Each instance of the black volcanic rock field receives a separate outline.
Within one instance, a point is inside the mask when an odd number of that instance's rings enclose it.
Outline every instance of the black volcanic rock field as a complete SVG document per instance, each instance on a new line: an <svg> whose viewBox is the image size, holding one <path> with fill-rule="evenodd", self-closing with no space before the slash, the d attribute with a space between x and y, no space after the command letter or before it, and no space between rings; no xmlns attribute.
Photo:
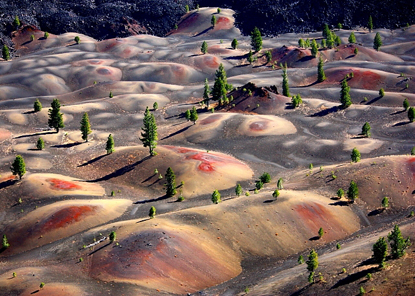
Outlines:
<svg viewBox="0 0 415 296"><path fill-rule="evenodd" d="M372 245L381 237L386 237L397 224L405 237L415 238L415 127L402 103L415 107L415 31L410 6L404 13L402 2L396 2L388 17L382 19L378 14L394 4L388 2L372 15L376 27L372 32L363 26L372 2L363 4L347 1L324 6L322 22L343 22L346 28L333 30L341 43L330 48L321 46L314 58L311 47L299 48L299 39L325 42L312 17L315 13L311 8L299 13L301 2L270 8L268 17L259 17L253 12L246 28L257 18L259 27L267 26L264 22L283 11L297 16L284 25L297 24L301 17L306 24L283 29L272 37L263 37L263 44L250 63L251 37L240 33L242 12L223 7L194 7L194 2L136 2L87 2L83 3L33 2L20 14L23 25L16 30L10 26L13 18L4 18L3 28L8 28L15 53L10 60L0 60L0 234L4 238L0 254L0 295L358 295L363 289L369 295L412 295L415 288L415 246L409 245L403 258L393 259L390 250L383 269L372 258ZM231 88L221 103L210 98L208 107L203 100L205 78L211 90L222 64ZM140 139L147 106L157 125L158 140L153 157ZM57 131L48 125L49 109L54 99L59 99L64 126ZM307 265L298 263L299 256L306 258L314 248L320 258L313 283L309 283ZM23 157L27 170L20 180L9 169L18 156ZM346 108L340 105L341 86L345 80L350 88L351 105ZM79 128L87 112L92 131L85 141ZM169 169L174 171L176 193L168 196ZM358 197L353 201L346 195L352 180L358 187ZM325 80L317 81L319 59L324 63ZM106 145L110 133L114 140L116 150L107 154ZM372 47L377 32L383 42L378 52ZM290 95L284 95L283 77L286 70ZM92 17L89 8L106 16L102 22ZM192 121L186 119L186 110L195 110L197 118ZM352 162L352 149L360 151L361 161ZM362 128L366 122L370 124L370 136L363 135ZM346 11L341 19L335 19L340 6ZM44 107L35 113L34 104L37 99ZM226 5L246 5L246 9L255 3L235 2ZM303 99L298 107L293 105L293 96ZM211 202L216 189L222 201ZM45 147L39 150L36 145L41 136ZM265 171L271 180L258 182ZM276 18L268 30L280 28ZM232 49L232 39L238 39L238 48ZM13 2L10 12L24 3ZM206 54L200 51L204 40L207 44ZM164 23L156 20L169 11ZM347 42L352 31L357 42ZM186 13L183 6L188 3L192 9ZM43 7L44 13L29 14ZM210 25L212 16L216 18L215 26ZM110 13L125 17L121 21ZM61 25L53 31L57 19ZM345 196L337 193L343 188Z"/></svg>

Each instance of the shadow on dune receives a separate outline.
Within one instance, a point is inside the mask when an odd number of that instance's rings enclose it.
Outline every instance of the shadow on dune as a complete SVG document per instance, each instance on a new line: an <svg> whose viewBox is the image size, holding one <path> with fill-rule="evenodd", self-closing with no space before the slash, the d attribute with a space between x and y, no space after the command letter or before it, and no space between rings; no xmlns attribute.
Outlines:
<svg viewBox="0 0 415 296"><path fill-rule="evenodd" d="M126 173L131 171L138 165L149 159L152 156L146 156L146 157L134 163L123 167L107 175L100 178L98 178L94 180L90 180L84 181L90 183L95 182L106 181L111 179L125 174Z"/></svg>
<svg viewBox="0 0 415 296"><path fill-rule="evenodd" d="M78 167L83 167L90 164L94 163L99 160L103 158L109 154L105 154L103 155L102 155L88 161L87 162L77 166Z"/></svg>
<svg viewBox="0 0 415 296"><path fill-rule="evenodd" d="M38 290L36 290L30 293L31 294L35 294L39 292L40 292L39 288Z"/></svg>
<svg viewBox="0 0 415 296"><path fill-rule="evenodd" d="M403 126L408 124L412 122L408 121L403 121L405 122L400 122L393 125L393 127L399 126Z"/></svg>
<svg viewBox="0 0 415 296"><path fill-rule="evenodd" d="M320 237L319 236L315 236L311 238L310 237L309 241L316 241L320 239Z"/></svg>
<svg viewBox="0 0 415 296"><path fill-rule="evenodd" d="M377 271L378 269L379 268L372 267L372 268L357 272L353 274L348 275L347 277L343 279L338 281L331 289L334 289L344 285L346 285L356 281L364 277L369 273L373 273Z"/></svg>
<svg viewBox="0 0 415 296"><path fill-rule="evenodd" d="M111 242L107 243L106 245L104 245L88 254L88 256L90 256L101 250L110 245L111 245Z"/></svg>
<svg viewBox="0 0 415 296"><path fill-rule="evenodd" d="M347 206L350 204L346 201L336 201L338 202L331 203L328 205L339 206Z"/></svg>
<svg viewBox="0 0 415 296"><path fill-rule="evenodd" d="M368 212L368 216L375 216L380 214L386 210L383 208L382 209L378 209L374 210L369 213Z"/></svg>
<svg viewBox="0 0 415 296"><path fill-rule="evenodd" d="M40 133L36 133L25 135L18 136L13 138L13 139L28 138L26 137L38 136L52 134L56 134L56 132L54 131L50 131L48 132Z"/></svg>
<svg viewBox="0 0 415 296"><path fill-rule="evenodd" d="M163 200L164 200L169 198L171 198L166 195L162 195L164 196L161 196L157 198L150 199L138 201L137 201L132 204L144 204L148 203L155 202Z"/></svg>
<svg viewBox="0 0 415 296"><path fill-rule="evenodd" d="M77 146L83 143L84 142L77 142L73 143L69 143L67 144L55 145L51 146L51 147L56 148L70 148L76 146Z"/></svg>
<svg viewBox="0 0 415 296"><path fill-rule="evenodd" d="M366 105L370 105L376 102L382 98L383 97L379 96L366 103Z"/></svg>
<svg viewBox="0 0 415 296"><path fill-rule="evenodd" d="M393 113L389 114L391 115L395 115L400 114L406 112L406 110L400 110L402 111L397 111Z"/></svg>
<svg viewBox="0 0 415 296"><path fill-rule="evenodd" d="M194 124L190 125L183 128L163 138L160 140L164 140L172 137L185 131L191 127L192 126L194 126L192 125Z"/></svg>
<svg viewBox="0 0 415 296"><path fill-rule="evenodd" d="M339 106L335 106L324 110L322 110L309 116L312 117L320 117L325 116L329 114L337 112L340 109Z"/></svg>
<svg viewBox="0 0 415 296"><path fill-rule="evenodd" d="M195 35L192 37L197 37L204 34L213 29L213 26L210 27Z"/></svg>
<svg viewBox="0 0 415 296"><path fill-rule="evenodd" d="M32 114L37 112L33 110L32 111L28 111L21 113L24 114L26 115L27 114Z"/></svg>
<svg viewBox="0 0 415 296"><path fill-rule="evenodd" d="M269 199L271 200L266 200L262 203L271 203L277 200Z"/></svg>
<svg viewBox="0 0 415 296"><path fill-rule="evenodd" d="M357 267L362 267L368 265L376 264L376 263L372 257L370 258L369 258L363 261L359 264L358 263Z"/></svg>
<svg viewBox="0 0 415 296"><path fill-rule="evenodd" d="M0 184L0 189L2 189L10 186L15 184L18 180L8 180L6 181L5 181L1 183Z"/></svg>

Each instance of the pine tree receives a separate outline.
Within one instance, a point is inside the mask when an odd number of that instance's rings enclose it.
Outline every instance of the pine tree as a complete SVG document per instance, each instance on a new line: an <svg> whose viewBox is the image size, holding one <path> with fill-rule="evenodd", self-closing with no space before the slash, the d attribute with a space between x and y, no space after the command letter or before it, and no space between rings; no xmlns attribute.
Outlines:
<svg viewBox="0 0 415 296"><path fill-rule="evenodd" d="M30 40L33 41L35 40L35 36L33 34L30 36Z"/></svg>
<svg viewBox="0 0 415 296"><path fill-rule="evenodd" d="M74 40L76 43L77 44L81 43L80 42L80 37L79 36L75 36Z"/></svg>
<svg viewBox="0 0 415 296"><path fill-rule="evenodd" d="M158 138L157 127L154 115L150 112L148 107L147 105L144 115L142 131L140 140L141 140L144 146L145 147L149 147L149 152L151 156L153 156L157 154L154 150L156 147Z"/></svg>
<svg viewBox="0 0 415 296"><path fill-rule="evenodd" d="M340 46L341 44L341 40L339 36L335 36L334 40L336 45L336 46Z"/></svg>
<svg viewBox="0 0 415 296"><path fill-rule="evenodd" d="M21 23L18 16L15 16L15 18L13 22L13 26L17 28L21 26Z"/></svg>
<svg viewBox="0 0 415 296"><path fill-rule="evenodd" d="M232 85L227 83L227 79L226 72L225 72L223 64L220 64L217 71L215 73L215 82L211 93L212 95L212 99L218 101L216 100L222 99L225 95L226 97L227 91L228 91L232 89Z"/></svg>
<svg viewBox="0 0 415 296"><path fill-rule="evenodd" d="M283 76L283 95L289 97L290 97L289 87L288 80L287 70L285 66L283 69L282 78Z"/></svg>
<svg viewBox="0 0 415 296"><path fill-rule="evenodd" d="M384 98L385 92L383 88L380 88L379 92L379 96L382 98L383 96Z"/></svg>
<svg viewBox="0 0 415 296"><path fill-rule="evenodd" d="M190 111L190 121L191 121L195 124L198 119L198 114L196 109L194 105L193 107Z"/></svg>
<svg viewBox="0 0 415 296"><path fill-rule="evenodd" d="M2 55L3 59L7 61L10 60L10 54L8 46L4 44L2 50Z"/></svg>
<svg viewBox="0 0 415 296"><path fill-rule="evenodd" d="M166 195L167 197L171 197L175 195L177 192L176 188L175 175L171 167L168 167L167 171L165 176L167 184L166 185Z"/></svg>
<svg viewBox="0 0 415 296"><path fill-rule="evenodd" d="M348 37L348 42L351 43L356 43L356 38L354 33L353 30L350 34L349 39Z"/></svg>
<svg viewBox="0 0 415 296"><path fill-rule="evenodd" d="M258 28L256 26L253 31L251 33L251 45L252 47L255 51L256 52L260 51L262 48L262 39L261 34Z"/></svg>
<svg viewBox="0 0 415 296"><path fill-rule="evenodd" d="M43 150L45 146L44 140L40 137L39 137L36 144L36 148L39 150Z"/></svg>
<svg viewBox="0 0 415 296"><path fill-rule="evenodd" d="M341 199L344 195L344 191L341 187L339 190L338 188L337 194L338 198L340 198Z"/></svg>
<svg viewBox="0 0 415 296"><path fill-rule="evenodd" d="M156 215L156 208L153 206L152 206L149 211L149 215L150 219L153 219Z"/></svg>
<svg viewBox="0 0 415 296"><path fill-rule="evenodd" d="M384 237L380 237L373 246L372 248L374 261L379 264L379 268L383 268L384 267L384 263L386 259L388 246Z"/></svg>
<svg viewBox="0 0 415 296"><path fill-rule="evenodd" d="M42 108L43 108L41 103L38 98L37 98L34 103L34 112L38 112L42 110Z"/></svg>
<svg viewBox="0 0 415 296"><path fill-rule="evenodd" d="M403 107L406 112L410 106L409 102L407 98L405 98L403 102Z"/></svg>
<svg viewBox="0 0 415 296"><path fill-rule="evenodd" d="M238 43L237 39L233 39L231 45L231 46L234 50L237 49Z"/></svg>
<svg viewBox="0 0 415 296"><path fill-rule="evenodd" d="M414 122L415 118L415 109L414 107L410 107L408 110L408 119L411 121L409 122Z"/></svg>
<svg viewBox="0 0 415 296"><path fill-rule="evenodd" d="M212 194L212 202L215 204L217 204L221 202L221 196L218 190L214 190L214 192Z"/></svg>
<svg viewBox="0 0 415 296"><path fill-rule="evenodd" d="M301 48L305 48L305 42L301 37L298 42L299 47Z"/></svg>
<svg viewBox="0 0 415 296"><path fill-rule="evenodd" d="M211 22L213 29L215 26L217 21L215 16L213 14L211 18Z"/></svg>
<svg viewBox="0 0 415 296"><path fill-rule="evenodd" d="M384 197L382 200L382 207L385 209L389 207L389 199L388 197Z"/></svg>
<svg viewBox="0 0 415 296"><path fill-rule="evenodd" d="M90 125L89 118L87 112L85 112L81 120L80 125L81 123L80 130L82 134L82 139L88 142L88 135L91 134L92 131Z"/></svg>
<svg viewBox="0 0 415 296"><path fill-rule="evenodd" d="M209 108L209 103L210 99L209 94L210 94L210 90L208 82L208 80L206 77L205 82L204 91L203 95L204 103L206 104L207 108L208 110Z"/></svg>
<svg viewBox="0 0 415 296"><path fill-rule="evenodd" d="M238 196L240 196L242 193L242 186L238 183L236 186L235 190L235 194Z"/></svg>
<svg viewBox="0 0 415 296"><path fill-rule="evenodd" d="M250 50L247 57L247 60L251 65L253 61L253 54L251 50Z"/></svg>
<svg viewBox="0 0 415 296"><path fill-rule="evenodd" d="M304 263L304 259L302 255L301 254L298 258L297 262L299 263L297 264L303 264Z"/></svg>
<svg viewBox="0 0 415 296"><path fill-rule="evenodd" d="M186 4L185 7L186 13L189 12L189 5Z"/></svg>
<svg viewBox="0 0 415 296"><path fill-rule="evenodd" d="M321 47L324 48L326 48L326 39L322 39L321 43Z"/></svg>
<svg viewBox="0 0 415 296"><path fill-rule="evenodd" d="M369 16L368 27L370 33L373 29L373 21L371 15Z"/></svg>
<svg viewBox="0 0 415 296"><path fill-rule="evenodd" d="M277 183L277 186L278 190L282 190L283 188L283 179L281 178L280 177Z"/></svg>
<svg viewBox="0 0 415 296"><path fill-rule="evenodd" d="M357 55L358 54L358 50L357 46L354 50L354 55Z"/></svg>
<svg viewBox="0 0 415 296"><path fill-rule="evenodd" d="M362 130L362 134L366 136L366 137L370 137L371 135L371 131L370 133L371 128L370 124L367 122L363 125Z"/></svg>
<svg viewBox="0 0 415 296"><path fill-rule="evenodd" d="M272 53L269 49L266 53L267 64L268 63L270 63L272 59Z"/></svg>
<svg viewBox="0 0 415 296"><path fill-rule="evenodd" d="M46 30L44 33L44 39L47 39L49 36L49 34Z"/></svg>
<svg viewBox="0 0 415 296"><path fill-rule="evenodd" d="M260 179L263 183L269 183L271 181L271 177L269 173L265 172L260 176L259 180Z"/></svg>
<svg viewBox="0 0 415 296"><path fill-rule="evenodd" d="M108 138L107 139L106 146L106 150L107 154L110 154L114 152L115 151L114 148L114 140L112 134L109 134Z"/></svg>
<svg viewBox="0 0 415 296"><path fill-rule="evenodd" d="M330 49L334 47L335 41L336 36L330 31L330 33L327 38L327 45L329 49L330 47Z"/></svg>
<svg viewBox="0 0 415 296"><path fill-rule="evenodd" d="M203 41L201 48L201 52L204 54L206 54L208 49L208 46L206 41Z"/></svg>
<svg viewBox="0 0 415 296"><path fill-rule="evenodd" d="M51 109L48 110L49 117L48 122L48 126L51 128L55 128L57 133L58 133L60 128L64 128L65 126L63 122L63 115L60 111L60 104L59 100L55 98L52 102L51 105Z"/></svg>
<svg viewBox="0 0 415 296"><path fill-rule="evenodd" d="M186 121L190 121L191 114L190 110L186 110L185 113L185 118L188 120Z"/></svg>
<svg viewBox="0 0 415 296"><path fill-rule="evenodd" d="M309 281L311 282L314 282L313 276L315 271L318 267L318 255L314 249L312 249L309 254L308 259L306 262L307 266L307 270L310 271ZM310 280L310 276L312 277L311 281Z"/></svg>
<svg viewBox="0 0 415 296"><path fill-rule="evenodd" d="M374 43L373 48L378 51L379 51L379 50L382 45L382 41L381 37L379 33L376 33L374 40Z"/></svg>
<svg viewBox="0 0 415 296"><path fill-rule="evenodd" d="M340 31L343 27L344 26L340 23L339 24L338 22L337 27Z"/></svg>
<svg viewBox="0 0 415 296"><path fill-rule="evenodd" d="M322 35L323 35L324 38L328 39L328 38L331 34L331 32L329 28L328 24L324 24L323 31Z"/></svg>
<svg viewBox="0 0 415 296"><path fill-rule="evenodd" d="M359 193L357 185L354 181L351 181L350 184L349 188L347 192L347 196L350 202L353 203L358 197Z"/></svg>
<svg viewBox="0 0 415 296"><path fill-rule="evenodd" d="M311 52L313 57L316 57L318 52L318 47L317 43L315 39L313 39L311 43Z"/></svg>
<svg viewBox="0 0 415 296"><path fill-rule="evenodd" d="M153 109L155 112L158 108L158 102L154 102L153 105Z"/></svg>
<svg viewBox="0 0 415 296"><path fill-rule="evenodd" d="M402 257L405 253L405 249L410 246L410 242L409 237L405 240L402 235L398 225L395 225L393 230L388 235L388 240L390 244L392 257L396 259Z"/></svg>
<svg viewBox="0 0 415 296"><path fill-rule="evenodd" d="M353 149L351 155L352 162L356 162L355 163L359 162L361 158L361 154L360 153L357 149L356 147L354 148Z"/></svg>
<svg viewBox="0 0 415 296"><path fill-rule="evenodd" d="M320 56L318 66L318 82L322 82L327 79L326 78L323 66L324 66L324 63L322 58Z"/></svg>
<svg viewBox="0 0 415 296"><path fill-rule="evenodd" d="M275 189L272 195L276 200L280 194L281 193L277 190L279 189Z"/></svg>
<svg viewBox="0 0 415 296"><path fill-rule="evenodd" d="M322 238L324 234L324 232L323 228L320 228L318 232L319 238Z"/></svg>
<svg viewBox="0 0 415 296"><path fill-rule="evenodd" d="M308 38L305 40L305 48L309 48L311 46L310 41Z"/></svg>
<svg viewBox="0 0 415 296"><path fill-rule="evenodd" d="M295 108L299 106L301 103L302 105L302 99L300 94L295 95L297 96L293 96L291 101L293 108Z"/></svg>
<svg viewBox="0 0 415 296"><path fill-rule="evenodd" d="M111 231L109 237L111 243L115 241L116 239L116 232L115 231Z"/></svg>
<svg viewBox="0 0 415 296"><path fill-rule="evenodd" d="M6 248L10 247L10 245L7 238L5 234L3 234L2 247L4 249L8 249Z"/></svg>
<svg viewBox="0 0 415 296"><path fill-rule="evenodd" d="M350 87L349 87L346 79L343 79L341 86L341 93L340 91L341 97L340 95L341 108L348 108L352 103L351 98L349 93L350 89Z"/></svg>
<svg viewBox="0 0 415 296"><path fill-rule="evenodd" d="M21 180L24 174L26 173L25 164L23 157L21 155L17 155L15 159L10 168L13 175L18 175L20 180Z"/></svg>

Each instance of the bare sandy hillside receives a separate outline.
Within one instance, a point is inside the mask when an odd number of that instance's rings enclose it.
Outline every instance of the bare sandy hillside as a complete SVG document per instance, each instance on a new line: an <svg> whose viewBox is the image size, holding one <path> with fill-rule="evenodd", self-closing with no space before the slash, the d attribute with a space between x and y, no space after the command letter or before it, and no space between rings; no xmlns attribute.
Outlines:
<svg viewBox="0 0 415 296"><path fill-rule="evenodd" d="M253 63L247 62L252 41L235 27L234 10L209 7L185 13L177 27L164 38L146 35L100 40L73 32L45 37L43 32L29 26L13 33L17 56L13 60L0 62L0 232L7 240L0 252L0 295L13 295L268 295L357 295L361 286L372 295L412 295L415 289L414 274L415 258L413 245L400 260L387 257L387 267L380 270L371 258L373 243L381 236L385 237L397 223L405 236L415 238L415 218L410 213L415 210L415 157L409 154L415 145L415 126L402 106L404 100L415 107L415 27L391 30L355 28L356 43L348 43L350 30L335 30L342 44L330 49L320 47L315 58L310 47L298 48L298 39L322 41L322 33L284 34L274 38L263 37L262 49L253 53ZM205 78L212 89L220 63L224 68L230 88L223 101L209 100L209 107L203 100ZM155 118L158 137L154 157L141 141L144 115L147 106ZM313 284L308 283L306 265L296 263L300 254L306 259L311 249L316 249L320 260ZM60 102L64 125L58 132L48 126L50 104L56 97ZM21 180L9 170L18 154L24 158L26 171ZM343 79L348 83L352 103L347 109L340 106L340 89ZM86 111L92 128L87 141L82 139L79 122ZM353 202L346 196L351 180L357 183L359 194ZM174 195L167 195L169 167L175 174ZM286 64L290 95L284 95L282 73ZM319 57L324 63L325 81L317 82ZM107 155L105 147L110 133L115 141L115 151ZM194 122L186 120L185 112L195 107L198 117ZM383 44L378 51L373 48L375 33L380 33ZM354 147L362 154L359 162L350 162ZM362 134L362 126L367 122L371 125L370 137ZM217 189L222 202L212 203L212 194ZM298 107L292 105L292 95L303 98ZM257 182L265 171L271 178L263 184ZM41 111L33 111L36 98L44 105ZM41 136L46 147L39 151L35 145ZM207 42L207 53L200 52L203 41ZM238 47L233 49L230 42L238 39ZM386 196L390 205L381 205ZM216 20L215 27L210 23L213 15ZM157 212L150 218L152 206ZM343 188L345 196L336 195ZM234 191L239 183L241 192Z"/></svg>

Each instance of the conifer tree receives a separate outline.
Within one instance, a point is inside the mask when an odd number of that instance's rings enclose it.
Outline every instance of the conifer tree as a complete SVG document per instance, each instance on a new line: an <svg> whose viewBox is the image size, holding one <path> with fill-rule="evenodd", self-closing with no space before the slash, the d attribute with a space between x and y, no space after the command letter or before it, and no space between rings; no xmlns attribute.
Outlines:
<svg viewBox="0 0 415 296"><path fill-rule="evenodd" d="M171 197L175 195L177 192L176 188L175 175L171 167L168 167L167 171L165 176L167 184L166 185L166 195L167 197Z"/></svg>
<svg viewBox="0 0 415 296"><path fill-rule="evenodd" d="M49 34L46 30L44 33L44 39L47 39L49 36Z"/></svg>
<svg viewBox="0 0 415 296"><path fill-rule="evenodd" d="M403 102L403 107L406 112L410 106L409 102L407 98L405 98Z"/></svg>
<svg viewBox="0 0 415 296"><path fill-rule="evenodd" d="M91 134L92 131L90 125L89 118L87 112L85 112L81 120L80 125L81 123L80 130L82 134L82 139L88 142L88 135Z"/></svg>
<svg viewBox="0 0 415 296"><path fill-rule="evenodd" d="M15 18L13 22L14 27L18 28L19 26L20 28L21 23L18 16L15 16Z"/></svg>
<svg viewBox="0 0 415 296"><path fill-rule="evenodd" d="M272 59L272 53L269 49L266 53L267 63L270 63Z"/></svg>
<svg viewBox="0 0 415 296"><path fill-rule="evenodd" d="M318 261L318 256L317 252L313 249L312 249L309 254L308 259L306 262L307 266L307 270L310 271L309 280L310 284L314 282L314 273L315 271L318 267L319 262Z"/></svg>
<svg viewBox="0 0 415 296"><path fill-rule="evenodd" d="M190 111L190 121L191 121L195 124L198 119L198 114L196 109L194 105L193 107Z"/></svg>
<svg viewBox="0 0 415 296"><path fill-rule="evenodd" d="M209 108L209 103L210 99L209 94L210 94L210 90L208 82L208 80L206 77L205 82L204 91L203 95L204 103L206 104L207 108L208 110Z"/></svg>
<svg viewBox="0 0 415 296"><path fill-rule="evenodd" d="M331 32L329 28L328 24L324 24L323 31L322 36L323 34L323 37L327 39L331 34Z"/></svg>
<svg viewBox="0 0 415 296"><path fill-rule="evenodd" d="M359 151L358 151L356 147L354 148L353 149L351 155L352 162L356 162L355 163L360 161L361 155Z"/></svg>
<svg viewBox="0 0 415 296"><path fill-rule="evenodd" d="M278 190L284 189L283 188L283 179L281 178L280 177L277 183L277 186Z"/></svg>
<svg viewBox="0 0 415 296"><path fill-rule="evenodd" d="M305 42L301 37L298 42L299 47L301 48L305 48Z"/></svg>
<svg viewBox="0 0 415 296"><path fill-rule="evenodd" d="M211 19L211 23L213 28L215 27L217 21L215 15L212 15Z"/></svg>
<svg viewBox="0 0 415 296"><path fill-rule="evenodd" d="M358 54L358 50L357 46L354 50L354 55L357 55Z"/></svg>
<svg viewBox="0 0 415 296"><path fill-rule="evenodd" d="M38 112L42 110L42 108L43 108L41 103L38 98L37 98L34 103L34 112Z"/></svg>
<svg viewBox="0 0 415 296"><path fill-rule="evenodd" d="M204 54L206 54L208 49L208 46L206 41L203 41L201 48L201 52Z"/></svg>
<svg viewBox="0 0 415 296"><path fill-rule="evenodd" d="M48 110L49 117L48 122L48 126L51 128L55 128L56 132L58 133L60 128L64 128L63 118L63 114L61 113L60 112L60 104L59 100L55 98L52 102L51 105L51 109Z"/></svg>
<svg viewBox="0 0 415 296"><path fill-rule="evenodd" d="M281 193L277 190L279 189L275 189L272 195L276 200L280 194Z"/></svg>
<svg viewBox="0 0 415 296"><path fill-rule="evenodd" d="M79 36L75 36L74 40L76 43L77 44L81 43L80 42L80 37Z"/></svg>
<svg viewBox="0 0 415 296"><path fill-rule="evenodd" d="M107 139L106 146L106 150L107 154L110 154L114 152L115 151L114 148L114 140L112 134L109 134L108 138Z"/></svg>
<svg viewBox="0 0 415 296"><path fill-rule="evenodd" d="M371 128L370 124L367 122L363 125L362 130L362 134L366 136L366 137L370 137L371 135L371 131L370 133Z"/></svg>
<svg viewBox="0 0 415 296"><path fill-rule="evenodd" d="M237 49L238 43L237 39L233 39L231 45L231 46L234 50Z"/></svg>
<svg viewBox="0 0 415 296"><path fill-rule="evenodd" d="M350 183L350 184L349 188L347 192L347 196L350 202L353 203L358 197L359 193L358 188L356 183L352 180Z"/></svg>
<svg viewBox="0 0 415 296"><path fill-rule="evenodd" d="M36 148L39 150L43 150L45 146L44 140L40 137L39 137L36 144Z"/></svg>
<svg viewBox="0 0 415 296"><path fill-rule="evenodd" d="M384 197L382 200L382 207L385 209L389 207L389 199L388 197Z"/></svg>
<svg viewBox="0 0 415 296"><path fill-rule="evenodd" d="M251 50L250 50L247 57L247 60L251 65L253 61L253 54Z"/></svg>
<svg viewBox="0 0 415 296"><path fill-rule="evenodd" d="M156 208L153 206L152 206L149 211L149 215L150 219L153 219L156 215Z"/></svg>
<svg viewBox="0 0 415 296"><path fill-rule="evenodd" d="M218 100L222 99L226 95L228 91L232 89L232 85L227 83L227 79L226 72L225 72L223 64L220 64L217 71L215 73L215 82L211 93L212 95L212 99L217 101Z"/></svg>
<svg viewBox="0 0 415 296"><path fill-rule="evenodd" d="M386 259L388 246L384 237L380 237L373 246L372 248L373 254L373 258L375 262L379 264L379 268L383 268L384 267L384 263Z"/></svg>
<svg viewBox="0 0 415 296"><path fill-rule="evenodd" d="M190 119L191 115L190 110L186 110L185 113L185 118L188 120L186 121L190 121Z"/></svg>
<svg viewBox="0 0 415 296"><path fill-rule="evenodd" d="M2 50L2 55L3 59L7 61L10 60L10 54L8 46L4 44Z"/></svg>
<svg viewBox="0 0 415 296"><path fill-rule="evenodd" d="M212 194L212 202L215 204L217 204L221 202L221 196L218 190L214 190L214 192Z"/></svg>
<svg viewBox="0 0 415 296"><path fill-rule="evenodd" d="M235 189L235 193L238 197L239 196L242 194L242 186L238 183Z"/></svg>
<svg viewBox="0 0 415 296"><path fill-rule="evenodd" d="M158 102L157 101L153 103L153 109L155 112L158 108Z"/></svg>
<svg viewBox="0 0 415 296"><path fill-rule="evenodd" d="M251 45L252 47L255 51L256 52L260 51L262 48L262 39L261 34L258 28L256 26L253 31L251 33Z"/></svg>
<svg viewBox="0 0 415 296"><path fill-rule="evenodd" d="M5 234L3 234L2 243L2 248L5 249L9 248L10 246L10 245L7 238Z"/></svg>
<svg viewBox="0 0 415 296"><path fill-rule="evenodd" d="M115 241L116 239L116 232L115 231L111 231L109 237L111 243Z"/></svg>
<svg viewBox="0 0 415 296"><path fill-rule="evenodd" d="M17 155L15 159L10 168L13 175L17 175L19 177L20 181L25 173L26 173L25 164L23 157L21 155Z"/></svg>
<svg viewBox="0 0 415 296"><path fill-rule="evenodd" d="M370 33L373 29L373 21L371 16L370 14L368 22L368 27Z"/></svg>
<svg viewBox="0 0 415 296"><path fill-rule="evenodd" d="M290 97L289 87L288 80L287 70L285 66L283 69L282 78L283 76L283 95L289 97Z"/></svg>
<svg viewBox="0 0 415 296"><path fill-rule="evenodd" d="M405 254L405 250L409 245L410 247L410 242L409 237L405 240L402 235L398 225L395 225L393 230L388 235L388 240L390 244L392 257L396 259L401 257Z"/></svg>
<svg viewBox="0 0 415 296"><path fill-rule="evenodd" d="M313 39L311 43L311 52L313 57L316 57L318 52L318 47L317 43L315 39Z"/></svg>
<svg viewBox="0 0 415 296"><path fill-rule="evenodd" d="M340 95L341 108L343 108L344 109L349 107L352 103L351 98L349 93L350 89L350 87L349 87L346 79L343 79L341 87L341 93L340 91L341 97Z"/></svg>
<svg viewBox="0 0 415 296"><path fill-rule="evenodd" d="M414 107L410 107L408 110L408 119L411 121L409 122L414 122L415 118L415 109Z"/></svg>
<svg viewBox="0 0 415 296"><path fill-rule="evenodd" d="M334 40L336 45L336 46L340 46L341 44L341 40L339 36L335 36Z"/></svg>
<svg viewBox="0 0 415 296"><path fill-rule="evenodd" d="M374 43L373 48L378 51L379 51L379 50L382 45L382 41L381 37L379 33L376 33L374 40Z"/></svg>
<svg viewBox="0 0 415 296"><path fill-rule="evenodd" d="M344 26L340 23L339 24L338 22L337 27L340 31L343 27Z"/></svg>
<svg viewBox="0 0 415 296"><path fill-rule="evenodd" d="M322 82L327 79L326 78L323 66L324 66L324 63L322 58L320 56L318 66L318 82Z"/></svg>
<svg viewBox="0 0 415 296"><path fill-rule="evenodd" d="M324 232L323 228L320 228L318 232L319 238L322 238L324 234Z"/></svg>
<svg viewBox="0 0 415 296"><path fill-rule="evenodd" d="M338 188L337 195L340 200L344 195L344 191L341 187L339 190Z"/></svg>
<svg viewBox="0 0 415 296"><path fill-rule="evenodd" d="M351 43L356 43L356 38L354 33L353 30L350 34L349 39L348 37L348 42Z"/></svg>
<svg viewBox="0 0 415 296"><path fill-rule="evenodd" d="M156 147L158 138L157 127L154 115L150 112L148 106L147 106L144 114L142 132L141 134L142 138L140 138L140 139L145 147L149 147L149 152L151 156L153 156L157 154L154 150Z"/></svg>

